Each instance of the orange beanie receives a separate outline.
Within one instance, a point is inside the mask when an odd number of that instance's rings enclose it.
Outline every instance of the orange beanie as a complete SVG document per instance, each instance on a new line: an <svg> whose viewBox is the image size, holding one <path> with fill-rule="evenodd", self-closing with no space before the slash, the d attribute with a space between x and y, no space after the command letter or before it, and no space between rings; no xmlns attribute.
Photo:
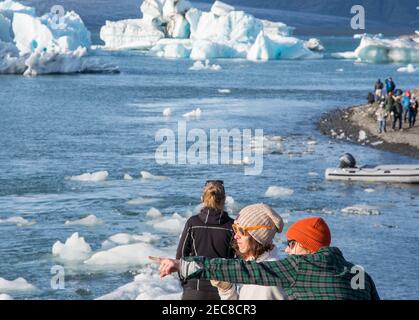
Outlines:
<svg viewBox="0 0 419 320"><path fill-rule="evenodd" d="M316 252L323 247L327 247L330 246L331 240L331 235L329 227L323 219L318 217L308 218L300 220L291 225L288 230L286 235L288 240L294 240L300 243L304 247L312 252Z"/></svg>

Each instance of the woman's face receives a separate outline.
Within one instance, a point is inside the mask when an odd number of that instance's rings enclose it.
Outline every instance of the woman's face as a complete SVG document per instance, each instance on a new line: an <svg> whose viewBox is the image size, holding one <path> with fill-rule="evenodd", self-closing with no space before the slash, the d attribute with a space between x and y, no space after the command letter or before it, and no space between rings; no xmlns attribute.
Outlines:
<svg viewBox="0 0 419 320"><path fill-rule="evenodd" d="M250 235L246 236L244 236L239 233L235 233L234 238L236 240L239 251L245 258L245 259L250 258L251 254L250 249Z"/></svg>

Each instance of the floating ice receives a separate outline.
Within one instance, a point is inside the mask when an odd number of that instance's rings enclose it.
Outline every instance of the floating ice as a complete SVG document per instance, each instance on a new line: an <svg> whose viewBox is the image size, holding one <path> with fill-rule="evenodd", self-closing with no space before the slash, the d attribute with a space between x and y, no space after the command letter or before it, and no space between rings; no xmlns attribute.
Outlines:
<svg viewBox="0 0 419 320"><path fill-rule="evenodd" d="M52 248L52 254L58 257L63 260L76 262L86 260L90 255L92 250L89 244L85 242L84 238L79 236L78 232L72 234L72 236L68 238L64 244L59 241L55 242Z"/></svg>
<svg viewBox="0 0 419 320"><path fill-rule="evenodd" d="M276 186L270 186L265 193L265 197L277 198L280 197L286 197L291 196L294 192L294 190L282 187Z"/></svg>
<svg viewBox="0 0 419 320"><path fill-rule="evenodd" d="M366 140L367 138L366 132L364 130L360 130L359 133L358 141L361 142Z"/></svg>
<svg viewBox="0 0 419 320"><path fill-rule="evenodd" d="M73 176L69 177L69 180L76 181L90 182L94 182L105 181L107 178L109 174L107 171L97 171L99 172L89 173L85 173L77 176Z"/></svg>
<svg viewBox="0 0 419 320"><path fill-rule="evenodd" d="M317 141L315 140L311 140L307 141L307 144L310 145L316 145L317 143Z"/></svg>
<svg viewBox="0 0 419 320"><path fill-rule="evenodd" d="M147 267L146 269L141 271L141 273L134 277L134 281L118 288L110 293L109 293L96 299L101 300L176 300L180 300L182 293L182 289L179 281L177 277L171 276L161 279L158 273L154 271L151 267Z"/></svg>
<svg viewBox="0 0 419 320"><path fill-rule="evenodd" d="M183 229L186 222L186 218L183 217L177 213L172 214L174 215L168 217L166 216L159 218L155 218L152 220L147 222L147 224L151 225L157 230L168 233L177 235L181 233Z"/></svg>
<svg viewBox="0 0 419 320"><path fill-rule="evenodd" d="M162 217L162 213L157 209L156 208L152 208L147 212L146 216L153 219Z"/></svg>
<svg viewBox="0 0 419 320"><path fill-rule="evenodd" d="M133 177L128 174L124 174L124 175L123 179L126 180L130 180L128 181L133 180Z"/></svg>
<svg viewBox="0 0 419 320"><path fill-rule="evenodd" d="M163 116L168 117L170 117L172 114L172 109L170 108L165 108L163 111Z"/></svg>
<svg viewBox="0 0 419 320"><path fill-rule="evenodd" d="M380 213L379 209L376 207L363 204L358 204L360 205L356 205L348 207L347 207L341 210L344 213L348 214L365 215L379 215Z"/></svg>
<svg viewBox="0 0 419 320"><path fill-rule="evenodd" d="M368 193L372 193L375 192L375 189L369 188L365 189L364 191Z"/></svg>
<svg viewBox="0 0 419 320"><path fill-rule="evenodd" d="M103 222L102 220L97 218L95 215L90 215L86 217L78 220L72 221L66 221L65 224L68 225L75 225L90 226L94 226L98 225L103 224Z"/></svg>
<svg viewBox="0 0 419 320"><path fill-rule="evenodd" d="M200 60L220 58L248 58L252 60L317 58L322 56L316 52L324 49L318 39L311 39L305 42L290 36L294 29L280 22L274 22L258 19L242 11L236 11L234 7L219 1L215 2L208 13L192 7L185 1L161 0L145 0L141 6L143 19L132 19L113 22L107 21L100 31L100 37L105 43L105 48L122 50L127 49L150 49L151 54L167 58L189 58L195 60Z"/></svg>
<svg viewBox="0 0 419 320"><path fill-rule="evenodd" d="M408 62L412 63L419 62L419 43L413 39L409 38L386 39L379 35L374 36L366 34L358 37L361 38L360 44L354 52L346 52L334 54L332 55L339 58L353 59L357 59L358 61L370 63L379 63Z"/></svg>
<svg viewBox="0 0 419 320"><path fill-rule="evenodd" d="M416 71L417 69L415 68L413 64L409 64L405 67L401 67L397 69L398 72L411 73L417 72Z"/></svg>
<svg viewBox="0 0 419 320"><path fill-rule="evenodd" d="M345 70L341 68L340 68L335 70L338 72L343 72Z"/></svg>
<svg viewBox="0 0 419 320"><path fill-rule="evenodd" d="M384 141L375 141L377 142L372 142L371 144L372 146L376 146L384 143Z"/></svg>
<svg viewBox="0 0 419 320"><path fill-rule="evenodd" d="M222 69L220 65L214 64L211 65L208 59L204 61L204 63L200 61L196 61L193 65L193 66L188 69L192 70L196 70L194 71L201 70L209 70L218 71Z"/></svg>
<svg viewBox="0 0 419 320"><path fill-rule="evenodd" d="M29 221L22 217L18 216L14 216L6 219L0 219L0 224L14 224L20 227L23 226L28 226L32 225L36 223L35 221Z"/></svg>
<svg viewBox="0 0 419 320"><path fill-rule="evenodd" d="M37 289L35 286L27 282L24 278L20 277L12 281L4 279L5 278L0 278L0 292L5 293L24 293L36 291Z"/></svg>
<svg viewBox="0 0 419 320"><path fill-rule="evenodd" d="M220 93L224 94L228 94L232 92L231 91L230 89L218 89L217 91Z"/></svg>
<svg viewBox="0 0 419 320"><path fill-rule="evenodd" d="M148 256L169 256L168 250L164 251L157 248L147 243L133 243L135 244L120 245L107 250L101 251L95 253L87 260L84 263L88 265L95 266L111 267L114 266L122 267L143 265L149 263L150 263Z"/></svg>
<svg viewBox="0 0 419 320"><path fill-rule="evenodd" d="M200 118L202 114L202 110L199 108L197 108L197 109L184 114L183 117L190 119L198 119Z"/></svg>
<svg viewBox="0 0 419 320"><path fill-rule="evenodd" d="M320 175L316 172L309 172L308 175L311 176L317 176Z"/></svg>
<svg viewBox="0 0 419 320"><path fill-rule="evenodd" d="M161 199L153 198L148 198L140 197L138 198L132 199L128 201L127 200L127 204L132 205L146 205L158 202Z"/></svg>
<svg viewBox="0 0 419 320"><path fill-rule="evenodd" d="M13 300L13 299L10 295L6 294L0 294L0 300Z"/></svg>
<svg viewBox="0 0 419 320"><path fill-rule="evenodd" d="M168 178L164 176L158 176L154 175L149 172L145 171L141 171L141 175L143 180L164 180Z"/></svg>
<svg viewBox="0 0 419 320"><path fill-rule="evenodd" d="M137 242L152 243L157 241L160 240L160 236L156 235L146 232L144 232L144 233L136 235L129 234L125 233L120 233L113 235L108 239L118 245L123 245Z"/></svg>

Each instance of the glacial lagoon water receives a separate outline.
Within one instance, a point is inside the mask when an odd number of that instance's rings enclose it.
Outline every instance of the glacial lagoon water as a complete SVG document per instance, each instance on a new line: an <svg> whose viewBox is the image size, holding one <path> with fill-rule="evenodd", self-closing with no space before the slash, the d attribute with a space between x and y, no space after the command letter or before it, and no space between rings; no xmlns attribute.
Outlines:
<svg viewBox="0 0 419 320"><path fill-rule="evenodd" d="M116 265L110 261L94 266L79 262L68 263L52 255L52 246L59 239L62 243L76 231L90 244L93 253L100 251L104 241L118 233L158 235L156 239L149 235L145 252L174 252L184 219L196 209L206 179L224 179L227 194L235 200L230 207L234 215L245 204L264 202L272 205L287 221L286 226L300 218L320 215L330 224L334 245L340 247L348 260L361 265L371 274L383 299L414 299L419 297L417 269L419 259L416 253L419 245L419 190L418 186L359 183L326 182L323 170L337 165L339 154L351 152L361 164L418 163L414 159L322 136L315 127L321 113L335 108L363 103L375 80L392 75L399 87L408 88L419 85L419 73L397 73L398 65L370 65L328 58L312 61L276 61L257 63L240 60L213 60L222 70L189 70L194 62L187 60L165 60L149 56L141 52L98 53L104 61L119 65L121 74L50 75L33 78L10 75L0 75L0 278L11 280L22 277L38 289L10 292L3 286L0 290L15 298L34 299L95 299L133 281L135 275L156 275L156 269L145 261L132 265ZM282 137L281 150L265 155L262 175L245 176L242 165L160 165L156 163L154 153L159 144L155 140L156 131L164 128L175 129L183 114L197 108L202 109L202 117L186 121L188 129L201 128L207 132L212 128L262 129L267 137ZM345 38L323 38L323 42L328 50L343 51L357 46L354 40ZM55 265L65 266L65 290L51 289L51 268ZM68 177L103 170L109 171L106 181L90 182L72 181ZM64 224L94 214L102 223L91 226ZM157 279L152 286L175 296L178 289L173 279L173 288ZM294 191L281 193L275 198L264 197L269 186L283 187ZM360 204L370 206L375 210L363 210L361 214L345 213L342 209ZM120 298L156 298L139 289L134 293L116 296ZM167 178L162 180L141 180L141 170ZM162 212L159 224L145 214L153 207ZM23 217L27 223L8 221L10 217ZM164 108L172 108L172 117L163 117ZM277 236L276 245L284 247L283 237ZM122 179L126 173L134 180Z"/></svg>

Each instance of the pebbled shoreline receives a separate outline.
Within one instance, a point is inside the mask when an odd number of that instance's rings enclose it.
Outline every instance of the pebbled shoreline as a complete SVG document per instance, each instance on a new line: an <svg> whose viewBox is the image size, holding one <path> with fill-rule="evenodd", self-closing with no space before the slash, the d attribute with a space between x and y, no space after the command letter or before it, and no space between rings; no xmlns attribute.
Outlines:
<svg viewBox="0 0 419 320"><path fill-rule="evenodd" d="M328 135L337 140L348 141L378 149L397 153L417 159L419 159L419 115L418 115L415 127L411 129L407 128L407 124L403 124L403 131L392 132L390 121L387 121L387 133L378 134L375 113L378 103L371 105L360 105L342 109L338 109L322 114L317 126L322 134ZM416 88L415 93L418 98L419 90Z"/></svg>

